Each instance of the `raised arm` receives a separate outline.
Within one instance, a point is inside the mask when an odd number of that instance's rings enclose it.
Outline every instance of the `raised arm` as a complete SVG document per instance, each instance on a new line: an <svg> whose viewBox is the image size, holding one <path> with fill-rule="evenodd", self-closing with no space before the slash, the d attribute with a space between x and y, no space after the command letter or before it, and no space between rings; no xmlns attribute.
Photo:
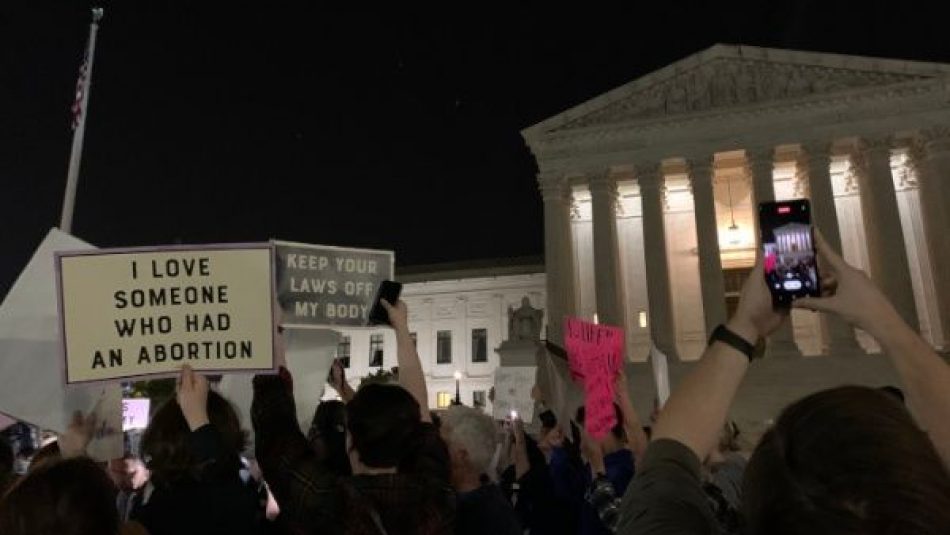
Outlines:
<svg viewBox="0 0 950 535"><path fill-rule="evenodd" d="M692 371L677 387L664 407L654 428L652 440L672 439L688 447L699 459L703 459L715 445L736 393L749 365L747 357L741 352L722 342L714 342L705 351L701 359ZM727 329L753 346L773 331L787 318L787 311L773 311L771 296L762 275L761 257L744 284L737 311L726 325Z"/></svg>
<svg viewBox="0 0 950 535"><path fill-rule="evenodd" d="M340 359L337 358L332 362L330 375L331 385L337 392L343 402L348 404L355 394L355 392L346 379L345 370Z"/></svg>
<svg viewBox="0 0 950 535"><path fill-rule="evenodd" d="M880 344L893 363L903 383L909 404L946 465L950 465L950 368L916 332L906 324L884 295L863 272L849 265L820 237L817 241L819 253L824 261L824 274L837 280L836 294L829 297L803 299L796 302L796 307L836 314L872 335Z"/></svg>
<svg viewBox="0 0 950 535"><path fill-rule="evenodd" d="M400 385L412 394L420 406L421 420L425 422L431 422L431 416L429 410L427 388L422 366L408 328L408 314L406 304L401 300L393 305L383 300L381 302L386 310L397 338L397 361L399 368L399 379Z"/></svg>
<svg viewBox="0 0 950 535"><path fill-rule="evenodd" d="M518 416L511 420L511 432L513 439L513 446L511 450L515 468L515 480L519 480L527 474L531 469L522 422Z"/></svg>
<svg viewBox="0 0 950 535"><path fill-rule="evenodd" d="M634 456L635 466L639 466L646 451L649 441L643 429L643 425L638 415L630 398L626 375L622 367L616 381L615 390L615 399L622 411L624 429L628 440L628 445Z"/></svg>

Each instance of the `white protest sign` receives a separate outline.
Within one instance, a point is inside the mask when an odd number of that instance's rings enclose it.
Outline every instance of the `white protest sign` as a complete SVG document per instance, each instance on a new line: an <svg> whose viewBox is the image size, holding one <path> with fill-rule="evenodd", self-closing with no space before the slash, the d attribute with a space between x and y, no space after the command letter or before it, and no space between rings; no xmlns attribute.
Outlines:
<svg viewBox="0 0 950 535"><path fill-rule="evenodd" d="M122 399L122 429L125 431L136 429L145 429L149 423L150 399L145 398Z"/></svg>
<svg viewBox="0 0 950 535"><path fill-rule="evenodd" d="M86 251L60 253L56 255L66 384L176 374L184 363L198 370L223 372L272 370L276 337L272 294L274 287L272 249L269 244L249 244Z"/></svg>
<svg viewBox="0 0 950 535"><path fill-rule="evenodd" d="M536 367L498 367L495 372L494 383L493 417L498 420L509 419L512 411L517 411L519 418L524 422L529 424L533 421L534 411L534 401L531 395L535 382Z"/></svg>
<svg viewBox="0 0 950 535"><path fill-rule="evenodd" d="M316 407L320 401L332 361L336 354L340 336L338 332L327 329L285 329L283 334L284 356L284 364L292 375L294 384L294 393L298 422L303 433L307 432L312 421ZM219 392L231 402L241 416L243 428L252 431L250 409L253 398L252 378L245 375L224 375L218 388ZM248 452L253 452L253 433L251 433Z"/></svg>
<svg viewBox="0 0 950 535"><path fill-rule="evenodd" d="M119 384L88 386L63 386L61 367L62 352L59 337L54 256L57 251L87 249L95 247L53 228L47 235L0 305L0 411L20 420L59 433L65 432L75 410L88 411L108 393L106 404L120 392ZM118 419L105 425L121 427L121 411Z"/></svg>
<svg viewBox="0 0 950 535"><path fill-rule="evenodd" d="M316 328L330 326L365 326L381 281L394 279L394 254L390 251L338 247L274 241L277 269L277 295L283 314L283 325L306 328Z"/></svg>
<svg viewBox="0 0 950 535"><path fill-rule="evenodd" d="M304 433L308 431L315 413L316 408L322 398L330 368L338 347L340 335L335 331L324 329L286 329L285 333L286 349L285 356L288 369L293 377L295 401L298 421Z"/></svg>
<svg viewBox="0 0 950 535"><path fill-rule="evenodd" d="M121 390L104 384L99 386L99 396L93 407L88 412L94 414L97 420L93 437L87 448L87 453L91 458L101 461L106 461L123 457L124 452Z"/></svg>
<svg viewBox="0 0 950 535"><path fill-rule="evenodd" d="M667 356L658 349L655 345L651 345L650 352L650 361L656 387L658 401L660 409L664 406L671 394L670 382L668 360Z"/></svg>

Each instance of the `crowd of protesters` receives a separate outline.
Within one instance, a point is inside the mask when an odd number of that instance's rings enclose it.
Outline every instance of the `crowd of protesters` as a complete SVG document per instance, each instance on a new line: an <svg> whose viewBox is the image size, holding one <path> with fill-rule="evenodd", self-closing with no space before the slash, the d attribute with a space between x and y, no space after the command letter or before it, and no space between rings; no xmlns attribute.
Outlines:
<svg viewBox="0 0 950 535"><path fill-rule="evenodd" d="M631 402L624 373L616 379L615 426L599 440L585 432L583 408L563 422L550 410L540 410L538 431L529 432L518 418L500 423L477 409L457 405L437 414L430 412L423 370L409 331L405 303L385 304L397 338L398 384L369 384L353 392L336 362L329 377L341 400L320 403L309 429L300 429L294 399L320 394L294 382L288 371L254 377L251 420L255 441L248 454L247 434L235 409L204 377L185 366L179 375L175 397L156 410L136 452L102 465L85 456L96 421L77 413L68 431L34 455L25 474L11 446L0 440L0 535L229 534L591 534L950 534L950 367L901 318L865 274L846 263L818 237L824 277L823 297L796 300L795 307L837 315L876 338L902 380L902 390L845 385L814 393L787 406L748 457L740 453L738 427L729 420L730 407L752 360L750 350L787 320L788 310L775 309L763 277L753 276L746 281L736 313L724 327L727 337L715 339L656 416L643 421Z"/></svg>

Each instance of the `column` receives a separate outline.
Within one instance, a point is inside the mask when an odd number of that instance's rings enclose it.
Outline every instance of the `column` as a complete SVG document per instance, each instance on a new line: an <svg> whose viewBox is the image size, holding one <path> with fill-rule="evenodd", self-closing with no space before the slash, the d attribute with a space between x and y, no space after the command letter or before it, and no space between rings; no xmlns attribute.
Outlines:
<svg viewBox="0 0 950 535"><path fill-rule="evenodd" d="M570 218L571 189L562 176L539 175L539 183L543 199L544 213L546 281L548 322L547 339L558 346L563 346L563 322L565 316L573 314L575 309L575 289L574 260Z"/></svg>
<svg viewBox="0 0 950 535"><path fill-rule="evenodd" d="M678 358L676 343L675 321L673 312L669 265L665 234L664 198L665 194L665 178L659 163L637 165L636 176L639 184L642 207L643 249L644 253L649 312L648 321L652 341L658 349L672 359Z"/></svg>
<svg viewBox="0 0 950 535"><path fill-rule="evenodd" d="M950 348L950 268L950 217L947 213L950 202L950 127L936 127L923 132L923 143L916 154L919 194L924 232L930 258L941 326L945 342L944 349Z"/></svg>
<svg viewBox="0 0 950 535"><path fill-rule="evenodd" d="M812 222L820 231L828 243L839 255L842 251L840 230L834 198L830 167L831 163L831 142L810 142L801 145L802 157L798 164L805 169L807 177L807 187L812 208ZM864 352L857 343L853 328L839 317L821 313L821 326L826 354L833 356L860 354Z"/></svg>
<svg viewBox="0 0 950 535"><path fill-rule="evenodd" d="M618 237L616 210L618 196L616 180L607 170L594 175L590 178L589 187L591 193L595 286L598 319L602 323L625 328L625 302Z"/></svg>
<svg viewBox="0 0 950 535"><path fill-rule="evenodd" d="M867 239L870 276L888 298L901 316L913 329L920 330L902 228L890 164L891 151L890 138L872 139L863 139L853 160L857 165L862 213Z"/></svg>
<svg viewBox="0 0 950 535"><path fill-rule="evenodd" d="M752 185L754 204L775 201L775 196L773 179L774 167L773 148L770 147L746 151L747 169ZM769 356L784 357L802 357L801 352L794 340L794 331L790 315L787 320L772 334L768 341L767 351ZM756 244L761 250L761 237L758 225L758 215L757 207L754 216L756 231ZM749 276L763 277L763 273L753 273Z"/></svg>
<svg viewBox="0 0 950 535"><path fill-rule="evenodd" d="M713 188L713 156L689 161L689 177L694 203L694 214L698 245L700 279L707 336L719 325L726 321L725 293L718 237L718 229Z"/></svg>

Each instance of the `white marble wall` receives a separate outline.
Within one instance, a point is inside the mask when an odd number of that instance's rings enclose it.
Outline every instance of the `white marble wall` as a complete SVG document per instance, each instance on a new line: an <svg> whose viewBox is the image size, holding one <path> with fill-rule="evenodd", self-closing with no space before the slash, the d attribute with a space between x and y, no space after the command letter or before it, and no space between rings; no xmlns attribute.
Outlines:
<svg viewBox="0 0 950 535"><path fill-rule="evenodd" d="M418 352L426 375L430 408L436 408L438 392L448 392L453 399L455 395L454 371L464 374L460 384L462 403L471 406L475 390L487 393L493 384L493 373L498 364L498 356L495 350L508 335L508 307L519 308L524 297L528 297L533 307L545 309L545 273L522 274L410 283L405 285L402 298L406 302L410 312L410 331L416 333ZM397 364L395 338L390 329L383 328L347 329L340 331L351 338L351 367L346 371L350 383L355 387L363 376L377 370L370 367L369 343L371 334L383 333L385 342L383 367L389 369ZM452 363L442 364L436 362L436 336L441 329L452 332ZM481 363L472 362L472 329L484 328L487 332L487 362ZM327 388L324 399L334 398L332 390Z"/></svg>

